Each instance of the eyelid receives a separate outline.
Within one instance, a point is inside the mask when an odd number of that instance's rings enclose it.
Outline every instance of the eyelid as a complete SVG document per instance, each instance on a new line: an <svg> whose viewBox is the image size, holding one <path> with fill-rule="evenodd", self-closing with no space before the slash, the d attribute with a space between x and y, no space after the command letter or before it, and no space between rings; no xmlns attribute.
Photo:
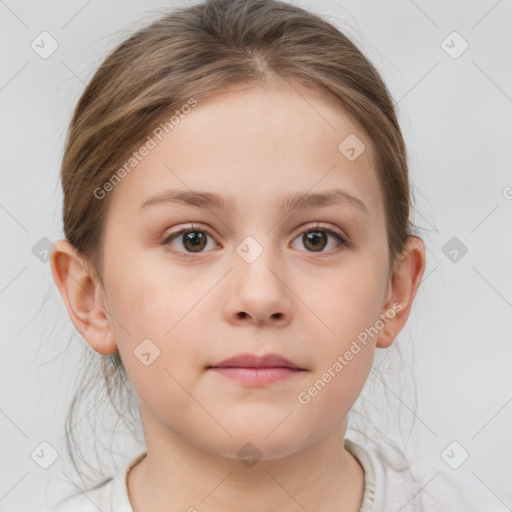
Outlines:
<svg viewBox="0 0 512 512"><path fill-rule="evenodd" d="M213 239L214 237L208 228L204 225L196 223L191 224L171 233L164 234L163 240L160 242L163 246L167 244L171 241L175 239L185 232L194 231L199 231L204 232L208 235Z"/></svg>
<svg viewBox="0 0 512 512"><path fill-rule="evenodd" d="M330 224L318 221L309 226L308 224L304 225L299 228L299 234L306 231L322 230L333 233L337 234L337 235L348 243L348 238L344 232L340 229Z"/></svg>

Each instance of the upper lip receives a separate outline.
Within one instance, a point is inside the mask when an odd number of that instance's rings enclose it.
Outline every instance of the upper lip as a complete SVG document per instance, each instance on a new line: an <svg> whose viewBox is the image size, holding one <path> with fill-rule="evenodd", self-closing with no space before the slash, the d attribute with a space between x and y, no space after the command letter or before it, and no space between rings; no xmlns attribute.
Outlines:
<svg viewBox="0 0 512 512"><path fill-rule="evenodd" d="M228 367L248 367L252 368L273 367L286 367L294 369L301 369L298 365L278 354L274 353L270 353L259 356L255 354L247 353L243 353L224 360L220 362L209 366L209 368Z"/></svg>

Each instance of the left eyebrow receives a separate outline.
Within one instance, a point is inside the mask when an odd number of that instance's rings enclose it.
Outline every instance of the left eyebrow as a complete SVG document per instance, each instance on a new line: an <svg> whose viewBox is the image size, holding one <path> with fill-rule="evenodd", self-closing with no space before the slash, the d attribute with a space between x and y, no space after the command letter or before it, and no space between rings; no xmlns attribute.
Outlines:
<svg viewBox="0 0 512 512"><path fill-rule="evenodd" d="M235 202L233 196L222 196L214 193L203 191L192 191L173 189L169 189L158 193L149 198L140 206L139 211L153 205L172 203L177 203L198 208L230 212L235 210ZM369 210L362 200L341 189L333 189L315 193L307 192L298 192L290 194L281 199L278 205L282 212L300 209L319 208L340 204L345 204L354 207L369 217L370 215Z"/></svg>

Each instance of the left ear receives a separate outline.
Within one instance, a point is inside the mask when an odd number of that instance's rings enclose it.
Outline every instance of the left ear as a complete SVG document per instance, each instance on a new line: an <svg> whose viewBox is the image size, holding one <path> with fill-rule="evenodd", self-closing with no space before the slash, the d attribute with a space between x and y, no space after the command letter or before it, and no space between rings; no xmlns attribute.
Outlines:
<svg viewBox="0 0 512 512"><path fill-rule="evenodd" d="M377 340L377 347L382 348L386 348L390 346L407 321L416 293L425 269L426 260L425 253L425 247L421 238L412 235L407 238L406 245L402 253L395 262L393 273L388 284L387 294L383 308L382 313L387 312L384 328L378 333ZM394 316L391 315L394 310Z"/></svg>

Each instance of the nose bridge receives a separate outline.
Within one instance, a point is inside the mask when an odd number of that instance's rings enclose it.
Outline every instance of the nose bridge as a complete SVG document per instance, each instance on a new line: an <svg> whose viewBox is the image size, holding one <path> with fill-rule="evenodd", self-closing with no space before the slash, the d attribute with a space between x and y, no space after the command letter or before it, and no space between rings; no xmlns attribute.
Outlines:
<svg viewBox="0 0 512 512"><path fill-rule="evenodd" d="M248 285L256 290L260 289L264 290L268 293L275 293L279 287L279 280L276 276L276 269L281 267L278 261L278 252L273 246L272 237L270 233L265 234L251 235L246 236L236 247L235 270L237 285Z"/></svg>

